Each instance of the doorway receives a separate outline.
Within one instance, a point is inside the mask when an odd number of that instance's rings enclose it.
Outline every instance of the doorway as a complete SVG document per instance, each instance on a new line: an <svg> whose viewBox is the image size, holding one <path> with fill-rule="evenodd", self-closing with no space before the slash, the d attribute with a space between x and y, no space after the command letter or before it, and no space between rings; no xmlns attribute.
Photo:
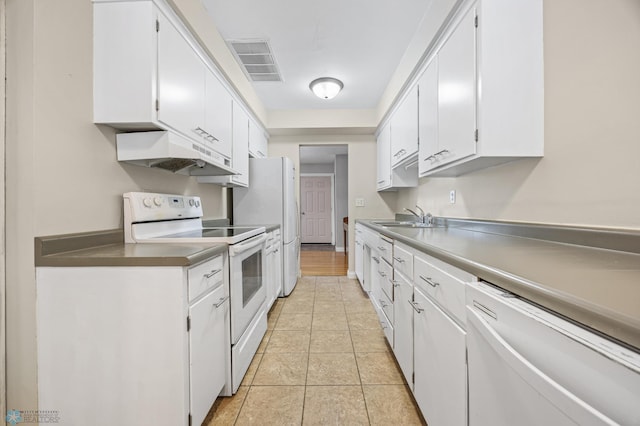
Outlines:
<svg viewBox="0 0 640 426"><path fill-rule="evenodd" d="M300 208L301 240L301 244L335 245L335 241L333 229L334 215L334 180L332 174L311 174L301 173L300 178L300 196L301 204Z"/></svg>
<svg viewBox="0 0 640 426"><path fill-rule="evenodd" d="M321 265L321 270L315 272L329 275L342 274L348 263L345 243L348 239L344 229L344 223L348 221L348 144L343 144L299 145L300 177L300 223L301 247L301 263L315 270Z"/></svg>

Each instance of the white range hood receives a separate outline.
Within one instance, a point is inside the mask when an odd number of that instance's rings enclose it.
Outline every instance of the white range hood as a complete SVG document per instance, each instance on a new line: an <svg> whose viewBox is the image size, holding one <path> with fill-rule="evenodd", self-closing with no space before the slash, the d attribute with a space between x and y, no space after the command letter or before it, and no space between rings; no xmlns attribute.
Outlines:
<svg viewBox="0 0 640 426"><path fill-rule="evenodd" d="M210 176L233 175L238 173L230 167L231 161L210 148L205 143L201 143L191 140L171 131L150 131L146 132L122 133L117 135L117 159L121 161L141 166L158 168L181 174L199 176Z"/></svg>

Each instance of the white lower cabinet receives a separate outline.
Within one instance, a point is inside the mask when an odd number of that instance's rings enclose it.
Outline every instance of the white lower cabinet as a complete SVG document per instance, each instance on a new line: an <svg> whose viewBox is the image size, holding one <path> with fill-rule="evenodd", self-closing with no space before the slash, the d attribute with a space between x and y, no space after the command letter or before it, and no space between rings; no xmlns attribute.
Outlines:
<svg viewBox="0 0 640 426"><path fill-rule="evenodd" d="M451 426L467 424L467 380L465 332L427 297L419 288L415 288L414 297L416 309L414 317L414 348L415 372L414 397L427 422L431 426Z"/></svg>
<svg viewBox="0 0 640 426"><path fill-rule="evenodd" d="M413 315L414 311L410 303L413 298L413 284L400 274L394 274L394 345L393 349L395 357L410 388L413 390L414 354L414 334L413 336L414 320Z"/></svg>
<svg viewBox="0 0 640 426"><path fill-rule="evenodd" d="M226 365L225 357L228 350L220 343L225 341L225 319L229 314L229 304L226 300L224 286L220 285L219 287L194 304L189 309L189 316L190 330L189 334L190 374L190 410L193 424L200 424L204 419L211 408L213 395L218 395L225 384L226 372L221 366Z"/></svg>
<svg viewBox="0 0 640 426"><path fill-rule="evenodd" d="M62 424L107 426L152 424L167 426L201 424L216 398L230 380L231 356L229 312L228 269L227 256L223 254L190 268L176 266L36 267L37 319L38 402L41 410L57 410Z"/></svg>

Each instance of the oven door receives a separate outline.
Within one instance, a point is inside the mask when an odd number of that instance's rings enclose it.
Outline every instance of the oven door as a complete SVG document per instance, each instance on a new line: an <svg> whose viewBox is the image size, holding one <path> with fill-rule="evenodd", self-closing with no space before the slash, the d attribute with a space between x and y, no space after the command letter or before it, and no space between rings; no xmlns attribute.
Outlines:
<svg viewBox="0 0 640 426"><path fill-rule="evenodd" d="M266 239L266 234L262 234L229 247L230 279L231 321L231 332L232 344L236 344L249 324L261 308L266 299L265 253Z"/></svg>

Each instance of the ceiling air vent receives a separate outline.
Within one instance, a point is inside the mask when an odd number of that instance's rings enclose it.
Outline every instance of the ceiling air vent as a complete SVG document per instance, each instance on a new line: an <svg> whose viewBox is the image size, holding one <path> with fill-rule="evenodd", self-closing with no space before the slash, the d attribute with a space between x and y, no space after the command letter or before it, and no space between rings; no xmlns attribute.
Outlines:
<svg viewBox="0 0 640 426"><path fill-rule="evenodd" d="M270 81L281 82L282 78L269 44L267 40L244 39L246 40L226 40L229 46L248 77L251 81L258 82Z"/></svg>

